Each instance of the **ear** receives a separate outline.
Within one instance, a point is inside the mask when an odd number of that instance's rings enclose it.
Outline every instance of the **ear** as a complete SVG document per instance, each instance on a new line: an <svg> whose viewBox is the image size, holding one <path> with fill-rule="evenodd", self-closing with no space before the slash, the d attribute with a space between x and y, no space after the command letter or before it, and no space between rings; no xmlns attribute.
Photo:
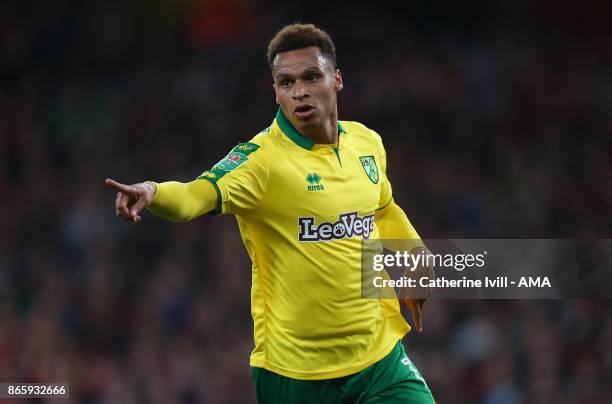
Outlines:
<svg viewBox="0 0 612 404"><path fill-rule="evenodd" d="M275 93L275 100L277 105L280 105L279 99L278 99L276 84L275 85L274 81L272 85Z"/></svg>
<svg viewBox="0 0 612 404"><path fill-rule="evenodd" d="M335 91L338 92L342 90L343 88L343 81L341 71L338 69L336 69L335 78Z"/></svg>

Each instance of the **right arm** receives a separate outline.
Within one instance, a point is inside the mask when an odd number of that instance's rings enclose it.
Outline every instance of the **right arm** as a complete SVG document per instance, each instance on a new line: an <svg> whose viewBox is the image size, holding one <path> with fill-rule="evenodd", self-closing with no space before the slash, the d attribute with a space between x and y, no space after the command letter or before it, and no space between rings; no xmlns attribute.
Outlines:
<svg viewBox="0 0 612 404"><path fill-rule="evenodd" d="M108 179L104 182L118 191L116 202L116 215L127 221L136 223L141 220L140 213L146 207L155 214L170 221L187 221L214 210L217 205L217 193L213 185L207 180L199 179L186 183L173 181L160 183L148 182L126 185Z"/></svg>
<svg viewBox="0 0 612 404"><path fill-rule="evenodd" d="M197 179L187 183L173 181L156 184L156 191L148 209L158 216L171 221L187 221L212 211L216 208L218 196L216 190L209 181L201 179Z"/></svg>
<svg viewBox="0 0 612 404"><path fill-rule="evenodd" d="M187 221L206 213L217 214L229 213L242 215L254 209L264 194L267 186L269 173L267 161L256 151L261 147L256 143L246 142L234 147L231 152L211 169L206 171L195 180L187 183L173 181L158 183L149 181L130 185L122 184L107 178L104 183L118 191L115 207L117 216L127 221L136 223L141 220L139 213L146 208L162 218L172 221Z"/></svg>

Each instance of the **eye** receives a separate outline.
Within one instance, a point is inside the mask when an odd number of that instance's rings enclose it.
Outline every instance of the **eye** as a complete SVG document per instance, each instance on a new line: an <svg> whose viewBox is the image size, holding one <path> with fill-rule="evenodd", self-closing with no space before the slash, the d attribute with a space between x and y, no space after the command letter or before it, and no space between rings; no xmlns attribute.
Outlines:
<svg viewBox="0 0 612 404"><path fill-rule="evenodd" d="M279 84L280 87L287 88L291 85L291 81L287 79L284 79L280 81Z"/></svg>
<svg viewBox="0 0 612 404"><path fill-rule="evenodd" d="M319 77L319 75L315 73L311 73L306 76L306 80L309 82L315 82Z"/></svg>

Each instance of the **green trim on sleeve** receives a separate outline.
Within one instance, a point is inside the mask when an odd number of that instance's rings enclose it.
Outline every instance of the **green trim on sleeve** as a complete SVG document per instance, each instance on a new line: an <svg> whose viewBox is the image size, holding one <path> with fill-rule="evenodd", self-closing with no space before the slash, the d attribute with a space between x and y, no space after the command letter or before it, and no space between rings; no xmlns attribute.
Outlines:
<svg viewBox="0 0 612 404"><path fill-rule="evenodd" d="M225 157L211 168L203 173L197 178L204 178L209 180L212 182L217 182L224 176L247 161L250 154L258 150L260 146L253 143L248 142L246 143L241 143L231 150L226 157Z"/></svg>
<svg viewBox="0 0 612 404"><path fill-rule="evenodd" d="M196 178L199 179L203 179L209 181L213 186L217 194L217 204L215 209L207 213L207 214L212 215L218 215L222 213L222 196L219 188L218 185L215 180L206 176L200 176Z"/></svg>
<svg viewBox="0 0 612 404"><path fill-rule="evenodd" d="M376 209L377 211L381 210L385 208L392 202L393 202L393 197L391 197L389 201L381 207L380 207Z"/></svg>
<svg viewBox="0 0 612 404"><path fill-rule="evenodd" d="M218 197L216 209L208 213L211 215L217 215L222 213L222 195L217 183L221 178L247 161L250 154L258 150L261 147L255 143L248 142L244 143L241 143L236 146L220 161L211 168L200 175L197 179L204 179L210 182L214 187Z"/></svg>

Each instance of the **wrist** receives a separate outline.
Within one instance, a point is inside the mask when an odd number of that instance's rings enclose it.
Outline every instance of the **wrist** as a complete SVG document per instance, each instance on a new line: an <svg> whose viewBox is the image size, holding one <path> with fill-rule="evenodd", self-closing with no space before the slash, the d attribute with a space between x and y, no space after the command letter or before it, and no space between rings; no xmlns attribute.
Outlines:
<svg viewBox="0 0 612 404"><path fill-rule="evenodd" d="M144 185L150 190L151 194L151 199L152 201L157 192L157 185L155 182L151 181L147 181L142 184Z"/></svg>

